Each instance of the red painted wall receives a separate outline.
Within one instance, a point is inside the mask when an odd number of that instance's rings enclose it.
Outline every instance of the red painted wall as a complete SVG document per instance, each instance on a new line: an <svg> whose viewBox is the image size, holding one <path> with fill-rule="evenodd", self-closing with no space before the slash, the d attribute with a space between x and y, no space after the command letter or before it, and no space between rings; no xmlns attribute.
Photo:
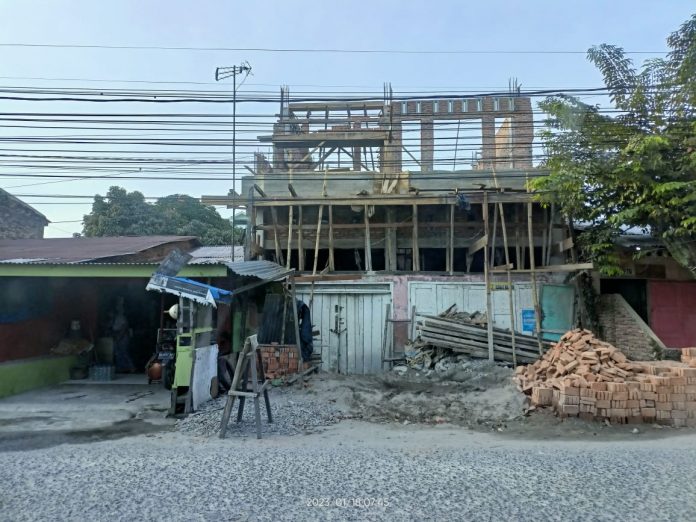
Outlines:
<svg viewBox="0 0 696 522"><path fill-rule="evenodd" d="M688 282L672 282L650 281L648 285L649 316L650 327L667 346L673 348L692 347L696 346L696 283Z"/></svg>
<svg viewBox="0 0 696 522"><path fill-rule="evenodd" d="M50 349L56 346L68 331L71 319L80 319L83 335L89 339L91 332L96 332L97 320L97 294L94 290L95 280L47 280L53 287L51 302L46 312L39 317L16 322L0 324L0 362L46 355L50 354ZM41 295L35 295L35 299L46 299Z"/></svg>

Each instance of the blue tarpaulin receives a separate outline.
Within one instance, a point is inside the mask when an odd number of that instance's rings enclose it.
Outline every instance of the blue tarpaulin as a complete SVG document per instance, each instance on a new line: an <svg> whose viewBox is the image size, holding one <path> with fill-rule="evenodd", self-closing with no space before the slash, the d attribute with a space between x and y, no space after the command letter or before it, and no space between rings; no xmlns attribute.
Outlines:
<svg viewBox="0 0 696 522"><path fill-rule="evenodd" d="M232 299L233 292L222 289L186 278L174 276L169 276L157 273L151 277L146 289L153 290L167 293L183 297L206 305L216 306L216 303L230 304Z"/></svg>

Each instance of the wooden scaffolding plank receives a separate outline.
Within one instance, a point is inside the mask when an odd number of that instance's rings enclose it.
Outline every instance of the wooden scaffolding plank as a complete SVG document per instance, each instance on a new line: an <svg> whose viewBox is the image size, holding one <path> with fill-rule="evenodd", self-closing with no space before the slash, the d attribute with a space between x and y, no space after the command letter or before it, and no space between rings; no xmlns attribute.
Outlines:
<svg viewBox="0 0 696 522"><path fill-rule="evenodd" d="M418 239L419 238L418 231L418 207L415 203L412 207L412 221L413 225L412 238L412 270L415 272L420 271L420 261Z"/></svg>
<svg viewBox="0 0 696 522"><path fill-rule="evenodd" d="M292 239L293 231L292 232L293 224L293 212L294 208L291 204L288 209L288 236L286 254L287 257L286 262L286 269L289 271L291 262L292 243Z"/></svg>
<svg viewBox="0 0 696 522"><path fill-rule="evenodd" d="M488 336L488 357L490 361L494 361L493 326L493 307L491 290L490 285L489 262L489 251L487 243L484 247L484 277L486 289L487 328ZM484 198L482 211L484 226L484 237L488 238L489 230L489 220L488 197L488 193L484 191Z"/></svg>
<svg viewBox="0 0 696 522"><path fill-rule="evenodd" d="M365 236L365 267L367 272L372 272L372 263L371 240L370 233L369 212L369 208L366 204L364 207L364 214Z"/></svg>
<svg viewBox="0 0 696 522"><path fill-rule="evenodd" d="M541 312L538 293L536 276L535 263L534 240L532 223L533 221L533 209L531 201L527 206L528 235L529 239L529 247L530 269L535 316L535 326L539 349L539 354L542 355L541 324Z"/></svg>
<svg viewBox="0 0 696 522"><path fill-rule="evenodd" d="M454 271L454 228L455 206L453 203L450 207L450 220L449 237L447 253L447 270L450 275L452 275Z"/></svg>
<svg viewBox="0 0 696 522"><path fill-rule="evenodd" d="M312 274L316 276L318 262L320 241L321 235L321 229L323 214L324 205L319 205L318 215L317 226L314 251L313 266Z"/></svg>
<svg viewBox="0 0 696 522"><path fill-rule="evenodd" d="M334 235L333 212L333 205L328 205L328 224L329 228L328 232L329 236L328 242L329 250L328 257L329 271L335 271L334 245Z"/></svg>

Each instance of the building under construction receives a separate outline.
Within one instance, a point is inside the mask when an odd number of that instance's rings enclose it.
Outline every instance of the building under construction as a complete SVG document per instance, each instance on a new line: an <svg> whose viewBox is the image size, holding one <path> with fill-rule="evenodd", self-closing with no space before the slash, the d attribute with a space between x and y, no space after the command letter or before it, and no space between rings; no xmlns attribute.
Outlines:
<svg viewBox="0 0 696 522"><path fill-rule="evenodd" d="M563 331L574 322L574 288L556 283L583 265L572 264L572 242L568 228L550 208L534 203L528 181L544 173L533 165L534 120L531 99L516 92L472 97L445 97L393 98L389 86L380 100L290 101L287 90L281 90L281 108L271 135L259 136L259 142L272 148L270 156L256 153L252 175L243 177L241 194L204 198L208 202L246 209L249 218L245 247L246 259L271 259L305 274L307 283L297 289L310 300L325 350L338 351L324 359L326 368L359 373L381 368L386 354L410 336L408 329L417 314L436 314L454 304L466 311L488 311L496 325L522 332ZM563 300L562 314L541 314L545 299ZM338 337L338 347L327 339ZM558 324L545 320L553 315Z"/></svg>

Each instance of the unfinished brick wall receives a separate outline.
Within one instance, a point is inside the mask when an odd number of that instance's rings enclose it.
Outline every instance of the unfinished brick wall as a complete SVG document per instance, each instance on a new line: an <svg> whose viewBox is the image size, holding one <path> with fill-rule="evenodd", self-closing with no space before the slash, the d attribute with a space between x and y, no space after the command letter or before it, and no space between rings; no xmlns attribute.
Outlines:
<svg viewBox="0 0 696 522"><path fill-rule="evenodd" d="M44 228L48 223L46 219L29 207L0 189L0 239L42 239L44 235Z"/></svg>
<svg viewBox="0 0 696 522"><path fill-rule="evenodd" d="M266 378L270 379L281 378L296 374L298 371L300 363L298 356L297 347L294 345L279 345L260 345L259 348Z"/></svg>
<svg viewBox="0 0 696 522"><path fill-rule="evenodd" d="M599 312L600 322L603 332L603 339L618 348L632 360L651 360L655 358L654 349L656 344L660 345L655 335L649 327L631 307L620 294L605 294L600 296L600 307Z"/></svg>

